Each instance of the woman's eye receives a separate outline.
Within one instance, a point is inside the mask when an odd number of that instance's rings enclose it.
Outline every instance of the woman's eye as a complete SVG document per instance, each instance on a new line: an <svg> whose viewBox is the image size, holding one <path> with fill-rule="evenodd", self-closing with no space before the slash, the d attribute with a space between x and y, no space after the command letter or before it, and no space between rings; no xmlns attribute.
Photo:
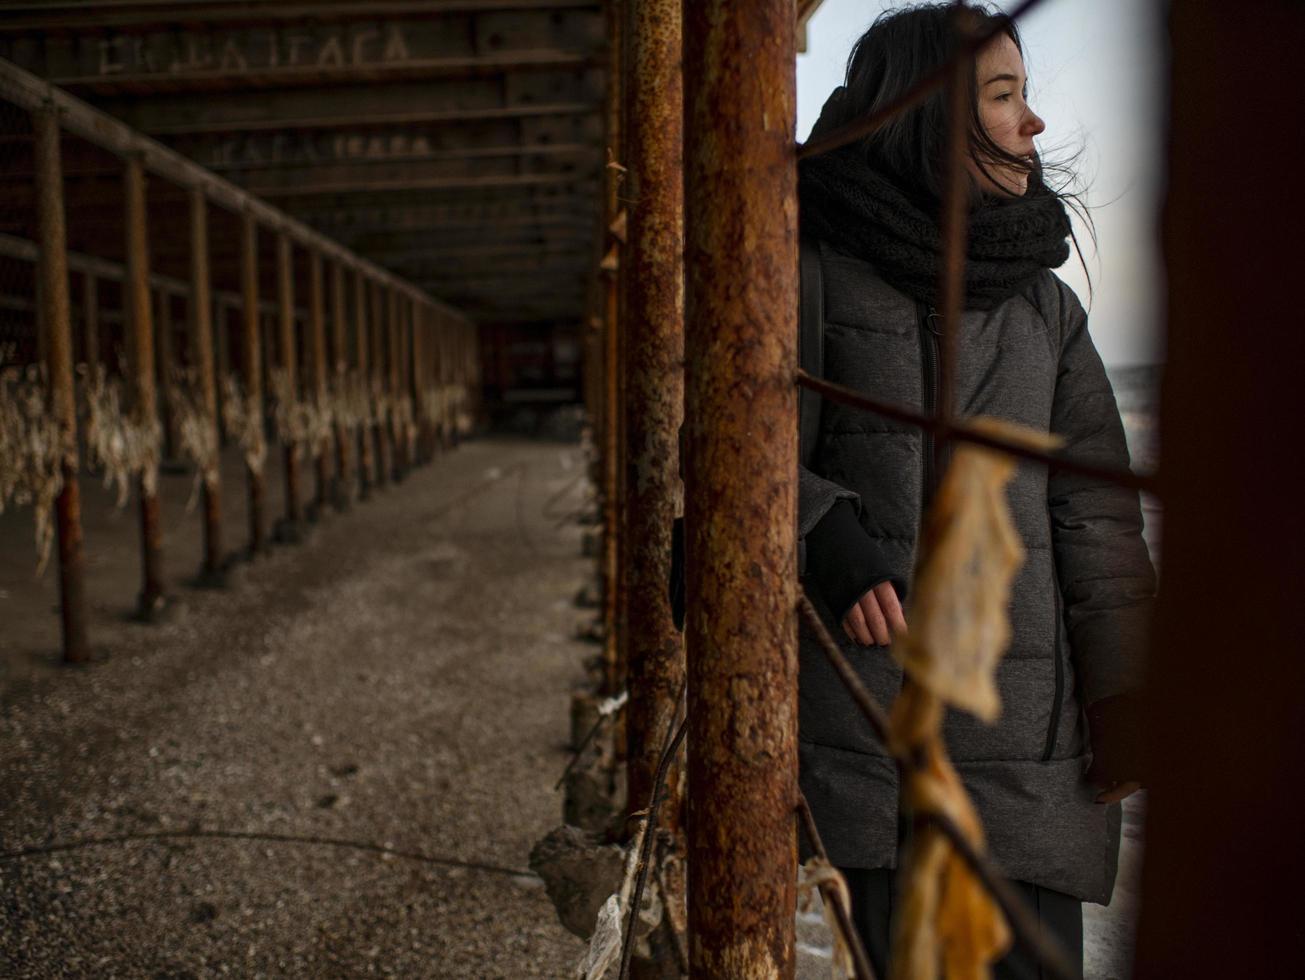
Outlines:
<svg viewBox="0 0 1305 980"><path fill-rule="evenodd" d="M1012 98L1012 93L1003 93L997 96L996 99L998 101L1008 101Z"/></svg>

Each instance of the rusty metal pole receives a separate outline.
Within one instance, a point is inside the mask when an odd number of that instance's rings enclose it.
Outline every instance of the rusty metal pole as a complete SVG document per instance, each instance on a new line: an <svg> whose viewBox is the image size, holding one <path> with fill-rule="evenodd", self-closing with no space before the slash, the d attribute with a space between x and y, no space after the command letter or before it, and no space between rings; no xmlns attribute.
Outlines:
<svg viewBox="0 0 1305 980"><path fill-rule="evenodd" d="M284 397L291 400L299 399L298 371L294 313L294 289L292 255L292 242L288 233L283 231L278 234L277 274L279 317L279 368L284 374ZM283 445L285 501L284 519L279 527L282 539L293 541L299 532L302 516L299 486L300 482L300 447L291 441Z"/></svg>
<svg viewBox="0 0 1305 980"><path fill-rule="evenodd" d="M425 429L422 410L423 372L423 331L425 324L425 309L409 298L409 320L407 330L407 346L408 352L406 382L413 402L413 413L415 458L411 461L414 466L423 464L426 460L425 453Z"/></svg>
<svg viewBox="0 0 1305 980"><path fill-rule="evenodd" d="M627 533L629 568L627 747L628 751L628 813L648 806L665 731L671 725L685 671L683 647L665 598L670 562L670 527L679 510L678 431L683 413L683 266L682 101L680 0L634 0L629 142L631 214L627 266L627 433L630 467L635 476L627 485ZM663 805L663 826L673 827L678 821L678 779L673 776L666 782L672 792Z"/></svg>
<svg viewBox="0 0 1305 980"><path fill-rule="evenodd" d="M153 293L156 309L154 326L156 390L163 422L163 459L174 462L179 454L179 438L177 430L177 409L172 403L172 385L176 363L174 344L171 294L160 288Z"/></svg>
<svg viewBox="0 0 1305 980"><path fill-rule="evenodd" d="M323 410L328 403L324 281L323 259L319 251L312 250L309 257L309 332L312 346L313 394L318 410ZM314 447L316 482L315 513L318 518L322 516L327 505L331 478L331 445L329 437Z"/></svg>
<svg viewBox="0 0 1305 980"><path fill-rule="evenodd" d="M390 435L392 448L391 473L393 479L398 482L404 478L406 467L405 439L404 426L399 408L402 402L401 368L402 354L401 324L402 310L399 293L390 286L386 291L387 326L386 335L387 382L392 405L396 408L392 418Z"/></svg>
<svg viewBox="0 0 1305 980"><path fill-rule="evenodd" d="M87 269L83 276L83 335L84 361L91 376L94 375L100 363L98 278L93 270Z"/></svg>
<svg viewBox="0 0 1305 980"><path fill-rule="evenodd" d="M206 420L214 446L218 445L218 404L211 317L213 308L210 276L206 197L203 188L193 188L190 193L191 239L191 285L190 308L192 344ZM200 578L216 581L221 578L223 565L221 517L220 463L214 460L215 472L206 475L202 482L202 499L204 518L204 555Z"/></svg>
<svg viewBox="0 0 1305 980"><path fill-rule="evenodd" d="M367 281L359 270L355 275L355 317L356 365L359 382L364 388L364 399L368 405L372 405L372 391L370 386L367 287ZM357 435L358 455L359 498L364 501L370 495L372 475L375 468L372 452L372 442L367 422L363 421L359 426Z"/></svg>
<svg viewBox="0 0 1305 980"><path fill-rule="evenodd" d="M625 488L624 555L627 574L625 631L628 702L626 713L627 816L650 805L666 734L674 723L685 675L684 647L665 596L670 566L670 529L682 502L678 465L678 433L683 414L683 120L680 0L627 0L633 6L627 24L631 32L630 111L628 117L630 227L626 265L625 354L626 379L625 436L628 478ZM633 960L631 976L639 980L680 976L670 934L660 929L649 938L652 960ZM674 834L681 829L682 783L678 764L667 775L659 825ZM663 901L683 903L685 881L668 877Z"/></svg>
<svg viewBox="0 0 1305 980"><path fill-rule="evenodd" d="M374 429L375 443L375 459L374 480L376 486L384 486L389 478L391 449L388 435L391 404L387 393L385 359L384 351L388 332L384 314L384 299L380 283L371 282L371 347L372 383L378 408L377 421Z"/></svg>
<svg viewBox="0 0 1305 980"><path fill-rule="evenodd" d="M69 663L83 663L91 660L85 622L84 559L78 476L77 421L73 376L71 323L58 111L52 108L34 112L35 168L39 254L38 271L40 304L40 327L45 336L46 369L50 389L51 411L60 428L63 486L56 500L56 525L60 571L60 607L63 659Z"/></svg>
<svg viewBox="0 0 1305 980"><path fill-rule="evenodd" d="M619 485L620 376L619 307L620 238L616 235L617 221L621 208L619 197L621 172L618 167L622 136L623 67L621 54L623 30L624 0L612 0L607 6L608 68L605 140L609 159L606 174L606 249L601 268L604 277L604 390L602 452L603 541L602 546L603 644L603 679L600 694L612 696L619 690L622 678L618 660L619 520L620 516Z"/></svg>
<svg viewBox="0 0 1305 980"><path fill-rule="evenodd" d="M797 438L796 413L797 210L795 188L795 16L791 0L762 0L745 6L724 0L684 0L683 9L685 119L686 465L687 624L689 747L688 775L689 913L691 972L694 977L793 977L796 852L794 810L797 798L796 515Z"/></svg>
<svg viewBox="0 0 1305 980"><path fill-rule="evenodd" d="M149 261L145 177L142 161L137 155L126 159L124 178L127 271L124 305L129 324L128 343L129 375L132 379L134 410L138 423L157 426L159 416L155 383L154 342L149 277ZM155 458L148 461L139 477L142 560L142 586L138 601L138 613L148 620L161 611L165 603L162 564L162 532L159 500L157 493L158 462Z"/></svg>
<svg viewBox="0 0 1305 980"><path fill-rule="evenodd" d="M332 323L332 373L338 397L343 398L346 389L349 358L347 343L345 270L342 263L334 262L331 271ZM343 424L337 421L334 427L335 447L335 485L333 495L337 508L342 509L346 506L351 495L349 490L350 474L349 434Z"/></svg>
<svg viewBox="0 0 1305 980"><path fill-rule="evenodd" d="M241 251L241 276L243 327L243 377L248 411L261 432L264 426L262 364L263 344L259 303L257 224L252 214L246 212L242 216ZM247 459L249 546L251 557L266 548L265 529L265 465L261 460L255 468Z"/></svg>

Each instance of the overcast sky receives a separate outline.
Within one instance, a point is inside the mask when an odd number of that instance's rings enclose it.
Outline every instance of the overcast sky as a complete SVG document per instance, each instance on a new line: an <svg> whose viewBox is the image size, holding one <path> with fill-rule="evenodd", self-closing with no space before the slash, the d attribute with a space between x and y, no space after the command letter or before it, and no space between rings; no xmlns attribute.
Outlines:
<svg viewBox="0 0 1305 980"><path fill-rule="evenodd" d="M1080 233L1093 283L1088 325L1107 365L1150 363L1164 359L1158 308L1161 271L1158 252L1159 173L1163 146L1161 81L1164 64L1158 4L1124 0L1046 0L1020 23L1030 84L1030 102L1048 126L1037 142L1043 155L1053 155L1058 144L1084 148L1081 165L1088 184L1087 198L1097 227L1098 247L1094 253L1088 236ZM807 53L797 58L798 138L805 139L830 91L841 82L851 44L883 9L897 4L871 0L825 0L808 25ZM1074 256L1058 272L1089 306L1088 283ZM993 5L1010 10L1015 0L1004 0Z"/></svg>

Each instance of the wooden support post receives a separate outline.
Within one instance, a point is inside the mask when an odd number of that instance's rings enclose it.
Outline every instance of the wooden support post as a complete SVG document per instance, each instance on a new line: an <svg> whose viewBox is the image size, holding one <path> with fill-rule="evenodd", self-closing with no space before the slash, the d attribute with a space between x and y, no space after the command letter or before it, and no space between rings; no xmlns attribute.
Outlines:
<svg viewBox="0 0 1305 980"><path fill-rule="evenodd" d="M213 305L213 318L215 330L215 339L216 373L219 410L217 417L221 443L224 448L229 435L224 421L225 391L224 385L231 372L230 349L230 306L224 301L215 297Z"/></svg>
<svg viewBox="0 0 1305 980"><path fill-rule="evenodd" d="M683 7L685 117L686 498L689 793L689 943L693 977L789 978L793 977L796 850L794 810L797 798L796 502L797 442L795 385L798 241L794 144L795 20L792 0L763 0L745 5L722 0L685 0Z"/></svg>
<svg viewBox="0 0 1305 980"><path fill-rule="evenodd" d="M125 283L125 311L129 321L128 344L129 377L132 383L134 413L139 424L157 425L159 420L154 358L155 346L149 283L149 260L145 176L141 158L133 156L126 159L124 179L127 273ZM138 601L138 611L142 618L151 619L165 606L162 560L162 532L159 497L157 493L158 457L149 460L139 478L142 561L142 586Z"/></svg>
<svg viewBox="0 0 1305 980"><path fill-rule="evenodd" d="M406 467L406 441L401 410L403 393L400 381L402 370L402 351L401 324L403 313L400 294L392 287L387 287L386 293L387 327L386 333L387 385L395 411L390 429L392 449L392 478L397 482L404 478Z"/></svg>
<svg viewBox="0 0 1305 980"><path fill-rule="evenodd" d="M191 243L191 283L190 310L193 356L206 419L216 453L218 443L218 401L211 319L213 307L211 291L207 218L207 203L203 189L196 187L190 193ZM219 459L214 458L210 472L203 474L202 497L204 517L204 554L200 578L220 583L224 564L221 524L221 480Z"/></svg>
<svg viewBox="0 0 1305 980"><path fill-rule="evenodd" d="M85 622L84 559L78 476L77 421L72 358L72 342L59 119L55 108L34 112L35 172L39 255L37 272L41 308L39 316L50 396L50 409L60 428L62 488L56 500L55 512L60 574L60 608L63 661L70 663L86 663L90 658Z"/></svg>
<svg viewBox="0 0 1305 980"><path fill-rule="evenodd" d="M319 411L325 410L328 403L326 336L325 327L325 305L323 260L320 252L312 251L309 260L309 288L310 292L309 315L309 331L311 342L313 381L313 397ZM321 442L311 448L315 456L316 488L315 507L317 515L321 516L327 506L331 479L331 439L327 437Z"/></svg>
<svg viewBox="0 0 1305 980"><path fill-rule="evenodd" d="M360 270L355 275L355 317L356 365L359 381L364 386L366 403L374 407L372 395L369 355L367 280ZM357 436L359 465L358 470L360 500L369 497L375 466L373 455L373 442L368 425L365 421L359 425Z"/></svg>
<svg viewBox="0 0 1305 980"><path fill-rule="evenodd" d="M277 273L279 328L279 368L283 373L284 388L279 397L294 401L300 397L299 388L294 301L293 246L289 234L283 231L277 235ZM302 513L300 495L300 446L289 440L283 446L285 503L284 520L278 525L279 535L285 541L296 541L301 531Z"/></svg>
<svg viewBox="0 0 1305 980"><path fill-rule="evenodd" d="M243 324L243 372L247 411L253 416L261 437L265 427L263 401L263 341L261 325L259 288L257 226L254 216L246 211L242 216L241 257L241 277ZM266 548L265 527L265 464L261 456L253 466L247 458L249 545L250 554L254 555Z"/></svg>
<svg viewBox="0 0 1305 980"><path fill-rule="evenodd" d="M93 270L88 269L83 274L83 343L84 361L90 376L94 376L100 364L100 322L99 313L98 278Z"/></svg>
<svg viewBox="0 0 1305 980"><path fill-rule="evenodd" d="M344 265L339 262L333 262L331 268L332 346L331 376L336 387L337 398L342 398L347 388L349 357L347 341L348 335L346 319L346 286ZM343 424L337 421L334 427L335 445L335 485L332 497L338 510L347 506L349 499L350 472L349 433Z"/></svg>

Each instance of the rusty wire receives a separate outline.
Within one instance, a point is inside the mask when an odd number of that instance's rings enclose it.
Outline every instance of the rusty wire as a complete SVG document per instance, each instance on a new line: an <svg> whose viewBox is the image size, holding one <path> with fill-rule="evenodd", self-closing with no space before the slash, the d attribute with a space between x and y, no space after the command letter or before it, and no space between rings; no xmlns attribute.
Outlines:
<svg viewBox="0 0 1305 980"><path fill-rule="evenodd" d="M834 912L842 938L851 954L856 973L856 980L876 980L876 975L860 935L850 917L850 909L843 905L835 888L826 889L821 886L822 900L830 904ZM801 828L805 833L815 855L826 864L833 867L805 796L799 788L796 808Z"/></svg>
<svg viewBox="0 0 1305 980"><path fill-rule="evenodd" d="M1044 936L1039 923L988 856L976 850L955 822L942 812L919 815L941 831L1000 907L1018 941L1027 947L1046 968L1060 980L1074 980L1075 974L1065 953L1054 940ZM812 629L819 643L881 743L903 772L918 768L920 762L902 749L892 737L885 712L861 682L854 669L831 636L809 598L801 592L797 610Z"/></svg>

